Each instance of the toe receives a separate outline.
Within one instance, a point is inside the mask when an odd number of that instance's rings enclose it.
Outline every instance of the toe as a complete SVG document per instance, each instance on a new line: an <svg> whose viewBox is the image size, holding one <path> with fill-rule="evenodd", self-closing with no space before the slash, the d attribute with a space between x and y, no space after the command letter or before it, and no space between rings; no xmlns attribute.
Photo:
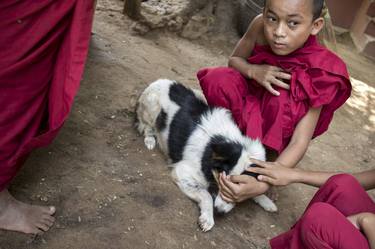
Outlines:
<svg viewBox="0 0 375 249"><path fill-rule="evenodd" d="M56 212L56 208L53 206L51 206L47 209L49 209L48 212L51 216L52 215Z"/></svg>
<svg viewBox="0 0 375 249"><path fill-rule="evenodd" d="M44 231L48 231L50 227L51 226L49 226L46 224L42 222L41 222L37 224L37 226L40 230Z"/></svg>
<svg viewBox="0 0 375 249"><path fill-rule="evenodd" d="M42 222L48 226L51 227L54 223L54 222L48 219L43 219Z"/></svg>
<svg viewBox="0 0 375 249"><path fill-rule="evenodd" d="M55 223L55 218L52 216L48 214L45 214L41 217L44 219L49 221L53 223L54 221Z"/></svg>

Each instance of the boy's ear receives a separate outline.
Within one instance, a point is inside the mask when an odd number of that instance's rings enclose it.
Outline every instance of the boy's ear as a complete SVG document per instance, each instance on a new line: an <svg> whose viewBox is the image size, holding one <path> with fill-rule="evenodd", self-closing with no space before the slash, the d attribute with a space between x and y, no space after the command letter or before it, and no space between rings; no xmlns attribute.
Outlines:
<svg viewBox="0 0 375 249"><path fill-rule="evenodd" d="M311 35L316 35L321 31L324 26L325 22L323 17L320 17L316 19L313 22L313 26L311 31Z"/></svg>

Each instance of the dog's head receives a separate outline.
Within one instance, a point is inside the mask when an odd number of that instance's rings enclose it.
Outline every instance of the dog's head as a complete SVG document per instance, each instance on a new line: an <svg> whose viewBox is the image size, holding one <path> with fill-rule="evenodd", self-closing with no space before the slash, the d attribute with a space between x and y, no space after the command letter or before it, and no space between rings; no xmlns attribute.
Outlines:
<svg viewBox="0 0 375 249"><path fill-rule="evenodd" d="M210 145L209 144L210 149L206 151L209 153L208 158L210 167L203 167L211 170L215 178L217 181L217 174L223 172L224 172L228 175L239 175L244 173L248 167L252 165L251 158L254 158L260 160L265 160L265 150L262 144L258 140L254 140L247 138L242 141L233 141L226 139L223 137L217 136L212 139Z"/></svg>

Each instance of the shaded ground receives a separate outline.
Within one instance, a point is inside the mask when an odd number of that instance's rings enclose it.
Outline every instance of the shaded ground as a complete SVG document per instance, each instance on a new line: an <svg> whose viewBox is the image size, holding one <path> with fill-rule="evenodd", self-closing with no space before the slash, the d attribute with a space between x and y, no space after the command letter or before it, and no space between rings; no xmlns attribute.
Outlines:
<svg viewBox="0 0 375 249"><path fill-rule="evenodd" d="M172 182L163 157L158 151L147 152L143 145L143 139L137 135L133 127L133 108L135 98L148 83L160 77L175 79L197 88L195 73L200 67L226 64L226 59L235 41L231 35L225 36L212 34L208 39L192 42L161 30L152 31L143 37L131 35L130 28L131 22L121 15L122 2L114 0L102 0L98 4L91 45L84 78L71 115L55 142L47 148L34 152L10 189L20 200L40 204L52 204L58 207L56 225L47 234L36 238L12 232L0 232L0 249L45 248L61 249L66 248L164 248L267 248L267 240L290 227L303 210L316 189L298 184L277 190L279 197L277 204L280 210L277 214L266 213L250 201L244 202L224 217L217 217L215 226L210 233L201 233L197 225L198 210L195 204L185 197ZM302 168L346 171L358 171L374 167L375 117L374 109L375 101L375 63L355 54L346 39L341 39L338 51L348 64L353 80L354 89L352 98L336 115L328 133L313 142L301 164Z"/></svg>

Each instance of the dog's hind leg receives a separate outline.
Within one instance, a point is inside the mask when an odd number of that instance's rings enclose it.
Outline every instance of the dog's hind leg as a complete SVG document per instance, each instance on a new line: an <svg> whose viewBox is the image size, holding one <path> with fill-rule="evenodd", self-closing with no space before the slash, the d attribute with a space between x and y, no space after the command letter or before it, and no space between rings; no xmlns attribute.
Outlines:
<svg viewBox="0 0 375 249"><path fill-rule="evenodd" d="M270 199L265 195L260 195L253 198L254 202L255 202L260 205L263 209L269 212L276 212L278 210L277 207L271 199Z"/></svg>
<svg viewBox="0 0 375 249"><path fill-rule="evenodd" d="M156 135L154 129L148 126L146 126L144 130L144 143L147 148L147 149L151 150L155 148L156 144Z"/></svg>
<svg viewBox="0 0 375 249"><path fill-rule="evenodd" d="M178 163L175 167L172 172L172 176L179 187L183 193L196 202L197 202L200 209L200 214L198 222L201 229L204 232L211 230L214 225L213 208L213 200L210 194L207 190L207 187L195 180L193 176L190 173L192 170L191 166Z"/></svg>
<svg viewBox="0 0 375 249"><path fill-rule="evenodd" d="M156 145L156 133L155 129L157 117L161 110L160 102L159 104L158 99L159 95L157 92L153 93L148 89L140 97L137 109L138 127L138 132L144 136L144 143L146 147L150 150L154 149Z"/></svg>

